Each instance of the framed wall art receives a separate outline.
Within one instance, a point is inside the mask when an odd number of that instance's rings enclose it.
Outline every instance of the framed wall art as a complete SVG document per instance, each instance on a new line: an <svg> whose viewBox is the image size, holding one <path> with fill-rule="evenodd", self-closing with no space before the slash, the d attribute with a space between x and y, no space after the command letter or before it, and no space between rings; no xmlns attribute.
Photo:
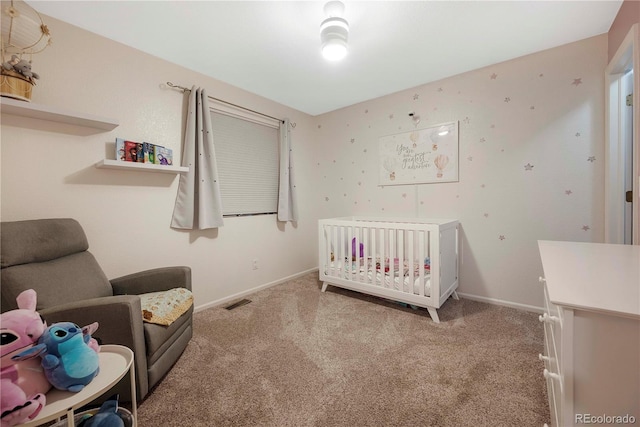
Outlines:
<svg viewBox="0 0 640 427"><path fill-rule="evenodd" d="M381 137L379 141L379 186L394 185L451 182L459 181L458 158L459 145L458 134L458 121L441 124L422 129Z"/></svg>

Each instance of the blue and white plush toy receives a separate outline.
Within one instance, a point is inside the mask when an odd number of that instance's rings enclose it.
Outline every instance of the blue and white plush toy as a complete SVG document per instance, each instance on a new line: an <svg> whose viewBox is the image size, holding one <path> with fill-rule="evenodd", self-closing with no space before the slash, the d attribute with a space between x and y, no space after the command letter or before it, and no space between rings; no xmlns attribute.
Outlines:
<svg viewBox="0 0 640 427"><path fill-rule="evenodd" d="M31 349L14 357L32 357L36 352L42 359L41 363L47 379L56 389L77 392L81 391L99 373L99 359L97 351L88 345L95 343L90 334L97 329L97 323L82 328L71 322L58 322L49 326L38 340L38 344Z"/></svg>

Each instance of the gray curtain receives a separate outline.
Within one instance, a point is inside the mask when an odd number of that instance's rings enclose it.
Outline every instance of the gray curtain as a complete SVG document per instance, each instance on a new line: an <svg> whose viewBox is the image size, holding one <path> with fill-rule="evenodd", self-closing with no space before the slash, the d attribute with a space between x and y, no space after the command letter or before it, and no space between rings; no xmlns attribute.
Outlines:
<svg viewBox="0 0 640 427"><path fill-rule="evenodd" d="M181 174L171 225L172 228L198 230L223 227L222 204L213 141L213 137L208 98L205 90L193 86L190 93L186 124L182 158L182 166L189 167L189 172Z"/></svg>
<svg viewBox="0 0 640 427"><path fill-rule="evenodd" d="M278 214L277 212L278 221L292 221L294 222L298 220L298 214L296 200L296 187L294 177L293 156L291 140L289 128L290 128L289 119L285 119L280 123L279 136L280 140L279 143L280 165L279 181Z"/></svg>

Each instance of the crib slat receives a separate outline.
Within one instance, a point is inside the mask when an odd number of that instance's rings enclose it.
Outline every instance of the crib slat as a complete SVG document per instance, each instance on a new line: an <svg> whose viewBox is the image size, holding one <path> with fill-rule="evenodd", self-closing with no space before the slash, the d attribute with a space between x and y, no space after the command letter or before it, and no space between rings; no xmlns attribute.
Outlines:
<svg viewBox="0 0 640 427"><path fill-rule="evenodd" d="M396 230L389 229L389 284L393 290L393 279L395 276L395 265L394 260L396 256L396 247L395 243L396 241L395 237Z"/></svg>
<svg viewBox="0 0 640 427"><path fill-rule="evenodd" d="M418 294L421 296L425 296L425 288L426 284L424 263L425 263L425 231L418 231L418 250L419 274L419 290Z"/></svg>
<svg viewBox="0 0 640 427"><path fill-rule="evenodd" d="M398 254L397 259L398 257L398 290L402 292L410 292L410 290L404 288L404 242L405 230L398 230L398 243L397 241ZM394 263L395 265L395 258Z"/></svg>
<svg viewBox="0 0 640 427"><path fill-rule="evenodd" d="M407 256L408 268L408 283L409 287L408 292L412 294L416 294L414 287L414 265L415 261L414 256L414 236L415 230L408 230L407 233L407 246L408 252Z"/></svg>
<svg viewBox="0 0 640 427"><path fill-rule="evenodd" d="M380 239L379 244L380 259L379 262L379 274L377 278L381 287L384 287L384 276L385 272L384 270L385 248L386 248L385 243L385 233L384 229L379 229L377 230Z"/></svg>
<svg viewBox="0 0 640 427"><path fill-rule="evenodd" d="M336 276L336 268L338 264L339 260L338 246L337 241L338 243L338 230L337 232L338 227L336 226L332 226L331 229L331 233L332 239L331 243L333 247L333 250L334 260L332 264L332 268L331 273L332 276Z"/></svg>
<svg viewBox="0 0 640 427"><path fill-rule="evenodd" d="M335 264L336 270L334 270L334 276L341 276L340 269L344 268L343 267L343 238L342 233L344 227L336 226L334 232L336 237L335 240Z"/></svg>
<svg viewBox="0 0 640 427"><path fill-rule="evenodd" d="M364 279L366 283L371 284L370 273L370 266L368 254L369 242L369 237L370 229L363 227L362 230L363 257L363 273Z"/></svg>

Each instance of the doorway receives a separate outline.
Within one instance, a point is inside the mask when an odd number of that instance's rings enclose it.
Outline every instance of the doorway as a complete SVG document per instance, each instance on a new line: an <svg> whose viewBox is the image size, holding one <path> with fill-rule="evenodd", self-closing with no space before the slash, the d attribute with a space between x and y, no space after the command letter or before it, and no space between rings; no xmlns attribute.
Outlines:
<svg viewBox="0 0 640 427"><path fill-rule="evenodd" d="M638 24L634 24L605 70L605 82L607 90L606 104L605 199L605 243L640 244L640 172L640 145L638 112L640 108L638 100L640 66L638 62Z"/></svg>

